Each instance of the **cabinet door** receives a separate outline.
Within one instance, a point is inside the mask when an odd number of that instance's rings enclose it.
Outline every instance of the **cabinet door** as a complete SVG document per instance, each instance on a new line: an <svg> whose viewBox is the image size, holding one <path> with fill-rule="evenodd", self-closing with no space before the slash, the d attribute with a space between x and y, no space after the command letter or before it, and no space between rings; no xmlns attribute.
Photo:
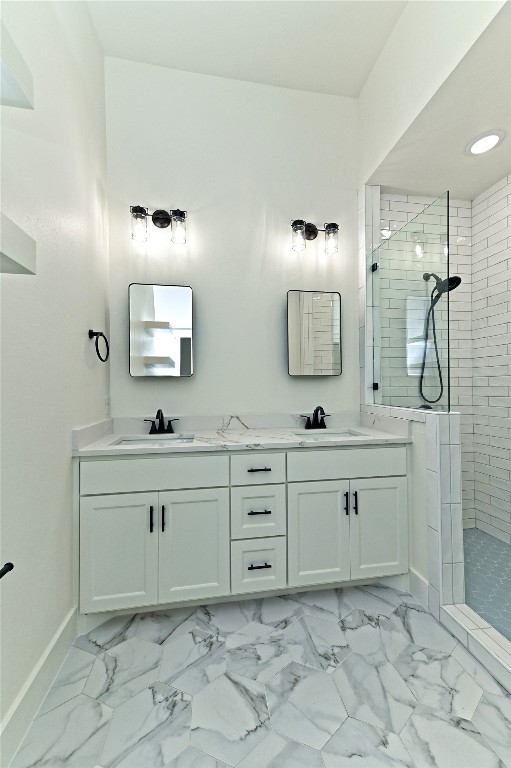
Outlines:
<svg viewBox="0 0 511 768"><path fill-rule="evenodd" d="M407 488L406 477L389 477L387 478L365 479L351 481L351 502L350 527L351 549L351 578L357 578L400 574L408 571L408 531L407 508ZM355 492L358 514L354 513L355 499Z"/></svg>
<svg viewBox="0 0 511 768"><path fill-rule="evenodd" d="M82 498L80 502L80 611L86 613L154 604L157 600L158 520L158 495L154 493L124 494ZM153 519L153 531L151 532L151 507Z"/></svg>
<svg viewBox="0 0 511 768"><path fill-rule="evenodd" d="M311 585L346 580L350 578L349 526L350 517L345 512L345 494L349 492L349 483L345 481L329 481L327 482L293 483L288 485L288 581L290 586Z"/></svg>
<svg viewBox="0 0 511 768"><path fill-rule="evenodd" d="M171 491L159 494L160 514L159 557L159 602L163 603L230 594L229 492L226 487L206 490Z"/></svg>

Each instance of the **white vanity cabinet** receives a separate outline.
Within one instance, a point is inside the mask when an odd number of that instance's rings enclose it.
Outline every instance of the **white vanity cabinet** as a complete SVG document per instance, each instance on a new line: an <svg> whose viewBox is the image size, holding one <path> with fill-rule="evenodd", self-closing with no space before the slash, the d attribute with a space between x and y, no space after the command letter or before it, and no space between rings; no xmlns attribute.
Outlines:
<svg viewBox="0 0 511 768"><path fill-rule="evenodd" d="M406 468L406 448L383 448L304 452L288 455L288 586L302 586L370 577L400 574L408 571L408 528ZM310 482L295 482L305 478ZM322 480L338 476L336 480Z"/></svg>
<svg viewBox="0 0 511 768"><path fill-rule="evenodd" d="M158 522L158 493L135 493L85 497L80 500L80 610L85 613L156 604L158 597Z"/></svg>
<svg viewBox="0 0 511 768"><path fill-rule="evenodd" d="M159 602L164 603L217 596L228 594L230 590L229 511L229 488L214 488L203 490L191 490L160 493L159 570Z"/></svg>
<svg viewBox="0 0 511 768"><path fill-rule="evenodd" d="M87 613L221 596L230 593L229 478L229 457L213 457L145 458L80 462L80 612ZM134 485L140 493L121 493L122 489L132 490Z"/></svg>
<svg viewBox="0 0 511 768"><path fill-rule="evenodd" d="M298 448L285 451L247 450L243 452L130 456L79 459L80 612L91 613L203 600L231 595L259 593L407 573L408 567L408 545L406 445Z"/></svg>

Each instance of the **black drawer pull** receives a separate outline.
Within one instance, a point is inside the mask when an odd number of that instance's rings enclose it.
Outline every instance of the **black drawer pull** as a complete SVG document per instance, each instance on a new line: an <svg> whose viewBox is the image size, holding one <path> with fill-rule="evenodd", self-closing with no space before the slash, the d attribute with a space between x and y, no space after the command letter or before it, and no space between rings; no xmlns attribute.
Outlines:
<svg viewBox="0 0 511 768"><path fill-rule="evenodd" d="M150 532L152 533L154 530L154 511L153 506L150 506L149 511L150 509Z"/></svg>
<svg viewBox="0 0 511 768"><path fill-rule="evenodd" d="M348 514L349 516L349 492L345 492L344 494L345 500L345 505L344 510L347 516Z"/></svg>
<svg viewBox="0 0 511 768"><path fill-rule="evenodd" d="M356 491L353 493L354 497L354 510L356 515L358 515L358 492Z"/></svg>
<svg viewBox="0 0 511 768"><path fill-rule="evenodd" d="M252 510L246 514L248 514L248 516L263 515L267 515L272 514L272 511L270 510L256 511Z"/></svg>
<svg viewBox="0 0 511 768"><path fill-rule="evenodd" d="M263 472L270 472L272 471L271 468L265 467L263 468L251 468L246 471L250 473Z"/></svg>
<svg viewBox="0 0 511 768"><path fill-rule="evenodd" d="M259 565L257 566L252 564L248 567L248 571L263 569L271 569L273 565L266 563L263 565Z"/></svg>
<svg viewBox="0 0 511 768"><path fill-rule="evenodd" d="M162 505L162 532L166 531L165 530L165 507L166 506Z"/></svg>

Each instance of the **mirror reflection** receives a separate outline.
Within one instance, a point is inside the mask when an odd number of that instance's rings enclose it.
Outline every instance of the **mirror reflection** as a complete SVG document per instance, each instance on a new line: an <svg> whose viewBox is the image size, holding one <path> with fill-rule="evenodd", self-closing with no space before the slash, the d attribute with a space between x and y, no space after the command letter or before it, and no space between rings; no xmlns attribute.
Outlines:
<svg viewBox="0 0 511 768"><path fill-rule="evenodd" d="M131 376L162 376L187 377L193 375L192 328L192 289L188 286L159 285L134 283L129 286L129 368Z"/></svg>
<svg viewBox="0 0 511 768"><path fill-rule="evenodd" d="M315 376L340 375L342 371L341 344L341 298L338 292L308 291L290 290L287 295L288 299L287 315L288 327L288 371L290 375Z"/></svg>

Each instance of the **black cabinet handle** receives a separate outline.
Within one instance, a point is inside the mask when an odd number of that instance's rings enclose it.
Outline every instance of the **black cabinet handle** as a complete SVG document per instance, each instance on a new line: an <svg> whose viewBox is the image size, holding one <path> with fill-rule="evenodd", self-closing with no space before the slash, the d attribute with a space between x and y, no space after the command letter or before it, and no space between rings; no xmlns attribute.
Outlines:
<svg viewBox="0 0 511 768"><path fill-rule="evenodd" d="M165 530L165 507L166 506L162 505L162 532L166 531Z"/></svg>
<svg viewBox="0 0 511 768"><path fill-rule="evenodd" d="M270 472L272 471L271 468L265 467L263 468L251 468L246 471L250 473L263 472Z"/></svg>
<svg viewBox="0 0 511 768"><path fill-rule="evenodd" d="M270 569L272 568L271 564L266 563L263 565L256 566L252 564L248 567L248 571L263 569Z"/></svg>
<svg viewBox="0 0 511 768"><path fill-rule="evenodd" d="M261 515L267 515L272 514L272 511L270 510L256 511L252 510L246 514L248 514L248 516Z"/></svg>
<svg viewBox="0 0 511 768"><path fill-rule="evenodd" d="M345 505L344 510L347 516L348 514L349 516L349 492L345 492L344 494L345 500Z"/></svg>
<svg viewBox="0 0 511 768"><path fill-rule="evenodd" d="M149 510L150 512L150 532L152 533L154 530L154 511L153 506L150 506Z"/></svg>
<svg viewBox="0 0 511 768"><path fill-rule="evenodd" d="M4 565L0 570L0 578L1 578L7 574L8 572L12 571L14 567L13 563L9 562L8 562L4 564Z"/></svg>
<svg viewBox="0 0 511 768"><path fill-rule="evenodd" d="M358 515L358 493L356 490L353 494L354 498L354 510L356 515Z"/></svg>

